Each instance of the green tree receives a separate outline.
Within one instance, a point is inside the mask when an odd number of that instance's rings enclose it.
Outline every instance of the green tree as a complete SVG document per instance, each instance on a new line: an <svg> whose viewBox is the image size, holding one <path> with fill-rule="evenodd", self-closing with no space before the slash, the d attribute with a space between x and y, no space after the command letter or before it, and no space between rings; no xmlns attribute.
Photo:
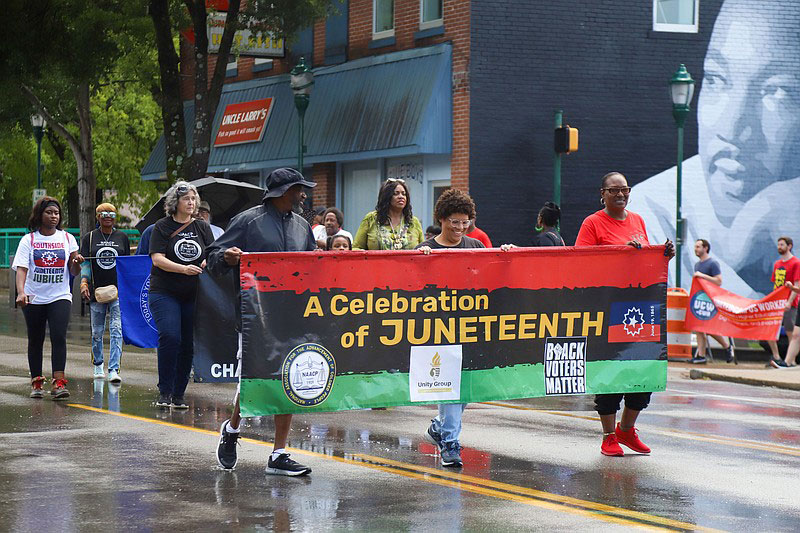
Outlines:
<svg viewBox="0 0 800 533"><path fill-rule="evenodd" d="M227 61L217 61L209 78L207 23L208 15L217 9L226 9L225 25L217 57L228 58L232 51L235 32L246 27L254 31L271 32L288 40L301 29L324 17L334 9L334 3L329 0L273 0L269 2L232 0L149 0L149 12L154 25L160 72L160 86L154 94L162 109L162 119L167 149L167 180L200 178L205 175L210 155L212 124L219 102L225 77ZM194 66L194 94L195 116L191 156L187 157L184 133L183 102L180 93L180 58L175 46L177 32L191 27L195 42L186 44L191 47Z"/></svg>
<svg viewBox="0 0 800 533"><path fill-rule="evenodd" d="M17 122L22 123L32 107L47 119L49 130L55 133L73 154L78 195L79 222L82 233L94 227L94 210L97 184L92 133L93 122L91 101L104 81L108 80L117 62L130 50L126 47L137 37L144 42L148 24L144 0L39 0L32 2L25 0L8 0L3 7L5 37L0 43L0 54L6 61L0 63L0 73L5 82L0 92L0 119L10 120L17 113ZM20 96L29 104L21 105Z"/></svg>
<svg viewBox="0 0 800 533"><path fill-rule="evenodd" d="M0 227L25 227L31 212L32 192L36 185L36 144L29 123L27 124L15 124L8 127L0 138ZM63 169L62 161L54 153L46 139L43 143L42 163L47 172L43 174L43 187L52 190L58 180L47 177L49 176L61 176Z"/></svg>

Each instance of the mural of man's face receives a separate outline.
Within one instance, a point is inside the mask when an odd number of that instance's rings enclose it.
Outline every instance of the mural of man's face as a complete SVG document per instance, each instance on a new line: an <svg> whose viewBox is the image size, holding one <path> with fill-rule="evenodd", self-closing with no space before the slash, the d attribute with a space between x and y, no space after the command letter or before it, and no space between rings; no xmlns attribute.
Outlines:
<svg viewBox="0 0 800 533"><path fill-rule="evenodd" d="M699 151L712 203L717 216L722 223L729 225L743 205L770 184L800 176L800 31L795 9L784 9L787 0L777 0L764 3L750 0L727 0L717 19L705 59L703 80L698 103Z"/></svg>

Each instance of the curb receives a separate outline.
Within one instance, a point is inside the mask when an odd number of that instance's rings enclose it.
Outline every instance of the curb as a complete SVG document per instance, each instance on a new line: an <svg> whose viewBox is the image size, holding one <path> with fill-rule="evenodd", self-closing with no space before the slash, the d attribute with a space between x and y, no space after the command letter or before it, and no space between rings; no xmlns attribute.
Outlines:
<svg viewBox="0 0 800 533"><path fill-rule="evenodd" d="M775 381L739 376L733 376L695 369L691 369L689 373L690 379L706 379L758 386L767 386L789 390L800 391L800 383Z"/></svg>

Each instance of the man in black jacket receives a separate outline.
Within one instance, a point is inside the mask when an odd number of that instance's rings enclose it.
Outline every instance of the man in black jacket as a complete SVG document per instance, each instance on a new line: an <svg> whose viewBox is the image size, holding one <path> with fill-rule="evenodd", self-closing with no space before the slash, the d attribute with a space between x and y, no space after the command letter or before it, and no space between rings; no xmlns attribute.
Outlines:
<svg viewBox="0 0 800 533"><path fill-rule="evenodd" d="M299 171L288 168L274 170L267 178L266 189L262 205L251 208L232 219L225 233L207 249L207 268L212 275L221 276L235 269L237 274L241 257L244 252L313 251L316 247L312 232L307 222L297 213L306 197L305 187L313 187L317 184L306 180ZM310 473L311 469L292 460L285 449L292 418L292 414L274 415L275 430L274 449L269 459L266 470L268 474L300 476ZM237 390L232 416L221 425L216 459L223 469L233 469L237 462L236 446L241 418L239 407L239 394ZM241 315L238 321L240 327L237 376L241 377L242 338L241 331Z"/></svg>

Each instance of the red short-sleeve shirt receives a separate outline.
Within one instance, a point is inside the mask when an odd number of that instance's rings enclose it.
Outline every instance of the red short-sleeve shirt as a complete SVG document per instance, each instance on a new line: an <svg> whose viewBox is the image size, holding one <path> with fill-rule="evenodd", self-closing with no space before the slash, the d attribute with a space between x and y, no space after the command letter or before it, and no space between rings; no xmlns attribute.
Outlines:
<svg viewBox="0 0 800 533"><path fill-rule="evenodd" d="M771 279L773 283L773 290L782 287L788 280L794 284L796 284L800 279L800 259L794 256L787 260L779 260L774 263L773 271ZM794 299L793 303L793 307L798 307L798 299Z"/></svg>
<svg viewBox="0 0 800 533"><path fill-rule="evenodd" d="M574 246L607 245L623 245L634 239L644 245L649 244L644 222L641 216L630 211L626 211L627 215L626 220L617 220L611 217L602 209L584 218Z"/></svg>

